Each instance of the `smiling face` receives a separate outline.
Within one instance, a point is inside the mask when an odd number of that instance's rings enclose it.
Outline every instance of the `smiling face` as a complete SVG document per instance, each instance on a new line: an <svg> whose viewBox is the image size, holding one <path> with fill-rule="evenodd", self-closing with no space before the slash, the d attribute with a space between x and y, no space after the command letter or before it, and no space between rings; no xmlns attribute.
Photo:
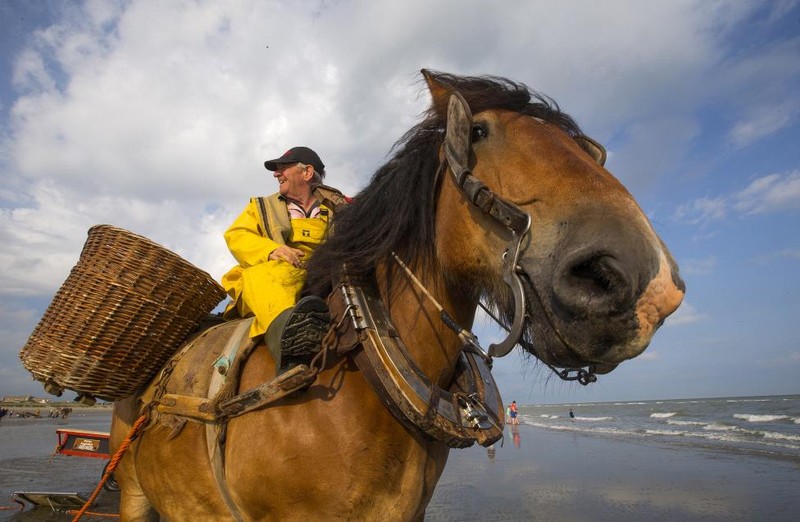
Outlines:
<svg viewBox="0 0 800 522"><path fill-rule="evenodd" d="M279 190L280 194L287 198L297 201L304 204L311 197L311 185L310 183L313 178L314 170L312 166L298 163L287 163L278 165L273 175L279 184Z"/></svg>

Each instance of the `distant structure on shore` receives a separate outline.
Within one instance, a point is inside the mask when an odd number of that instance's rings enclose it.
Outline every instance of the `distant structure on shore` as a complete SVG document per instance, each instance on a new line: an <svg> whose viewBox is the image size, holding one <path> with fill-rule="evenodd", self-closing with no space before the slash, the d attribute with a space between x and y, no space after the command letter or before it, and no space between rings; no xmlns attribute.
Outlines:
<svg viewBox="0 0 800 522"><path fill-rule="evenodd" d="M32 402L36 399L32 396L28 395L26 396L3 396L0 402Z"/></svg>
<svg viewBox="0 0 800 522"><path fill-rule="evenodd" d="M49 404L54 401L49 398L39 398L29 395L25 396L5 396L0 399L0 403L7 404L12 404L30 403L36 405Z"/></svg>

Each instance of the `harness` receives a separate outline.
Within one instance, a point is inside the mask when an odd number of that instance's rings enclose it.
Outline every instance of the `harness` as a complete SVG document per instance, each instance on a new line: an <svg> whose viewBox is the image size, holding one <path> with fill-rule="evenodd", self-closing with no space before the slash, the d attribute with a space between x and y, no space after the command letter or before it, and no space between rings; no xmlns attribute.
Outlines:
<svg viewBox="0 0 800 522"><path fill-rule="evenodd" d="M514 314L511 326L507 327L481 303L481 307L500 325L509 333L500 343L490 345L488 353L490 357L507 355L517 343L536 355L536 347L522 338L526 317L526 304L523 278L524 273L518 263L520 255L527 247L530 241L531 216L516 205L499 196L473 175L468 167L472 121L472 115L468 104L460 93L454 91L449 99L447 124L444 147L445 161L440 162L439 175L448 165L457 187L468 201L513 234L503 254L503 280L510 288L514 301ZM593 368L567 368L560 370L543 361L562 380L577 381L584 386L597 380ZM578 140L601 165L605 162L605 149L593 140L585 136L578 136ZM537 296L533 283L526 277L527 282Z"/></svg>

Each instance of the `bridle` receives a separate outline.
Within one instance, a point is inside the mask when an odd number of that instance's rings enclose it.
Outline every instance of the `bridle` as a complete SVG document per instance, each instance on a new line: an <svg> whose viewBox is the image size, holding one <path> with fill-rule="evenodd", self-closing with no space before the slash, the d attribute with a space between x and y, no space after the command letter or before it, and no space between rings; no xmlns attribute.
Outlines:
<svg viewBox="0 0 800 522"><path fill-rule="evenodd" d="M471 147L472 115L468 104L460 93L453 91L449 100L444 145L444 157L440 163L437 176L446 170L450 171L457 187L469 202L511 232L512 236L503 253L503 279L512 293L514 304L514 316L510 327L506 328L502 322L481 305L497 323L507 329L508 335L499 343L489 345L488 357L502 357L508 354L515 345L519 344L535 355L536 349L522 338L526 319L526 298L522 277L526 277L518 263L520 256L527 248L530 243L531 215L515 204L494 193L481 181L473 176L468 166ZM560 370L545 362L562 380L576 380L584 385L597 381L593 368L568 368Z"/></svg>

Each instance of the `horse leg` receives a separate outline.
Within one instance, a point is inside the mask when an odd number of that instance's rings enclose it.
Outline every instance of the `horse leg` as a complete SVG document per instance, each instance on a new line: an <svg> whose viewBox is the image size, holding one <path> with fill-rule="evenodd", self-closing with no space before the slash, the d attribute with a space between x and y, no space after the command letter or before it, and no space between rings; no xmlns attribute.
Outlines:
<svg viewBox="0 0 800 522"><path fill-rule="evenodd" d="M120 487L120 520L125 521L158 521L160 517L144 493L139 483L133 456L135 449L136 441L120 459L118 467L114 470L114 475ZM138 410L136 398L132 397L114 403L113 419L111 429L111 448L114 453L129 434L131 428L138 414Z"/></svg>
<svg viewBox="0 0 800 522"><path fill-rule="evenodd" d="M156 522L160 519L159 515L138 485L131 484L127 484L121 493L119 512L121 522Z"/></svg>

